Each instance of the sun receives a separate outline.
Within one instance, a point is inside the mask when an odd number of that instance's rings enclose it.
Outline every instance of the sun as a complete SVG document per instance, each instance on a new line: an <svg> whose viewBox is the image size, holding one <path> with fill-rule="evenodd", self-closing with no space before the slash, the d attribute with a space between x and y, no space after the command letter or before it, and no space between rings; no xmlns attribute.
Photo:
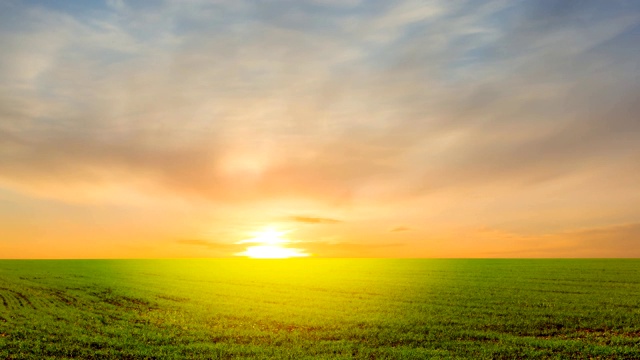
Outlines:
<svg viewBox="0 0 640 360"><path fill-rule="evenodd" d="M283 236L291 231L277 231L272 228L268 228L266 229L255 233L253 238L237 242L237 244L256 244L251 246L248 246L244 252L236 253L235 256L244 256L252 258L273 259L279 259L295 257L305 257L310 255L303 250L304 249L292 248L283 245L293 242L283 237Z"/></svg>

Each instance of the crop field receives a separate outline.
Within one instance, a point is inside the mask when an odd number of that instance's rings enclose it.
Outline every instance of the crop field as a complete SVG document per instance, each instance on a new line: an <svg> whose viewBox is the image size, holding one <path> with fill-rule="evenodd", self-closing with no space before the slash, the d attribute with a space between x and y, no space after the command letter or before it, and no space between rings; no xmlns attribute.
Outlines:
<svg viewBox="0 0 640 360"><path fill-rule="evenodd" d="M640 359L640 260L436 260L382 259L288 259L284 260L212 259L202 260L0 260L0 359L93 358L133 359L216 358L334 359L503 358L605 358Z"/></svg>

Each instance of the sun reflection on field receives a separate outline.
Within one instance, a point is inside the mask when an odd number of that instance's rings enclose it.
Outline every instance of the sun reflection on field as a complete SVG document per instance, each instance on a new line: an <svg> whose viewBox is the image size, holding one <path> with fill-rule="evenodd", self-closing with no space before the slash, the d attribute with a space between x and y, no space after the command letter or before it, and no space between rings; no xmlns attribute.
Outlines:
<svg viewBox="0 0 640 360"><path fill-rule="evenodd" d="M272 259L298 257L305 257L310 255L304 249L292 248L288 247L285 245L293 242L283 237L289 231L277 231L269 227L268 229L255 233L253 238L238 242L238 244L256 244L247 247L245 251L234 254L237 256L244 256L254 258Z"/></svg>

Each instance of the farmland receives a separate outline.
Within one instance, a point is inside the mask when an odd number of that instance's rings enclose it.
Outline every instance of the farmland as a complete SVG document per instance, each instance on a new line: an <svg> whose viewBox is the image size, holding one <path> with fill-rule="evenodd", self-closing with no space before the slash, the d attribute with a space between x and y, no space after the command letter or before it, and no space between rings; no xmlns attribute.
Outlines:
<svg viewBox="0 0 640 360"><path fill-rule="evenodd" d="M275 358L279 359L326 358L387 358L391 359L440 358L612 358L640 359L640 260L499 260L311 259L261 260L241 259L188 260L0 260L0 358L19 359L64 358Z"/></svg>

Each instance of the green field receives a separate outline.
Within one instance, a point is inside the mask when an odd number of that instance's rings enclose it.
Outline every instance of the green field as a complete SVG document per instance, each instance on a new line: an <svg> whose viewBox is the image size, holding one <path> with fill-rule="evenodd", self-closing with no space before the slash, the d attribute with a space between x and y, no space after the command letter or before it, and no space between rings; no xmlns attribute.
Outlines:
<svg viewBox="0 0 640 360"><path fill-rule="evenodd" d="M128 260L0 261L0 358L16 359L69 358L274 358L278 359L327 358L401 359L432 358L605 358L640 359L640 260L471 260L301 259L277 260L213 259L209 260Z"/></svg>

